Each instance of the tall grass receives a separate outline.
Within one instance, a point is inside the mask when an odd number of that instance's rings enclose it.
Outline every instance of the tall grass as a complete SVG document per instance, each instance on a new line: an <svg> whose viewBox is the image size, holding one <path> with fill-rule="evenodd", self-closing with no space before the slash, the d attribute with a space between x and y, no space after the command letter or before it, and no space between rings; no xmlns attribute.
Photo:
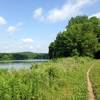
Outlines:
<svg viewBox="0 0 100 100"><path fill-rule="evenodd" d="M0 71L0 100L87 100L87 90L86 77L86 73L88 69L93 62L95 60L93 60L89 58L82 58L75 57L73 58L63 58L51 61L46 62L41 64L37 64L33 65L31 69L25 69L17 71Z"/></svg>
<svg viewBox="0 0 100 100"><path fill-rule="evenodd" d="M93 84L94 93L96 98L96 100L100 100L100 60L96 60L90 74L91 80Z"/></svg>

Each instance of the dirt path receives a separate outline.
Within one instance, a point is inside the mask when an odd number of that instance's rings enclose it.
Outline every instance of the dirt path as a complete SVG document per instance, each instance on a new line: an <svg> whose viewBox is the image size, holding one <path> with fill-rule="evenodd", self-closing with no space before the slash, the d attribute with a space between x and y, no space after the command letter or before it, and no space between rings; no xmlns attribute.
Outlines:
<svg viewBox="0 0 100 100"><path fill-rule="evenodd" d="M93 91L92 85L89 74L91 70L92 66L88 69L87 74L87 82L88 94L88 100L95 100L95 97Z"/></svg>

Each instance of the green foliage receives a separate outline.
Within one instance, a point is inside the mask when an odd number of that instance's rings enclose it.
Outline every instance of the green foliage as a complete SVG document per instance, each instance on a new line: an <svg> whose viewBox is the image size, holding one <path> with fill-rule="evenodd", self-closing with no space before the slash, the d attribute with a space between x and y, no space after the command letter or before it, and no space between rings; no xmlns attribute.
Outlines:
<svg viewBox="0 0 100 100"><path fill-rule="evenodd" d="M0 56L0 60L5 60L8 61L6 60L11 60L13 56L10 54L1 54Z"/></svg>
<svg viewBox="0 0 100 100"><path fill-rule="evenodd" d="M93 88L96 99L96 100L100 100L100 60L98 60L94 62L93 66L94 66L91 71L90 76L91 79L93 84Z"/></svg>
<svg viewBox="0 0 100 100"><path fill-rule="evenodd" d="M86 57L85 58L79 57L81 58L75 57L71 58L64 58L46 62L44 63L38 64L34 64L31 69L25 69L14 71L16 70L10 71L4 70L0 70L0 100L87 100L87 95L88 95L87 91L86 74L87 71L91 64L96 63L94 64L98 63L92 67L99 66L99 63L95 62L97 61ZM99 74L99 69L98 72Z"/></svg>
<svg viewBox="0 0 100 100"><path fill-rule="evenodd" d="M68 26L66 27L66 31L65 31L58 33L58 34L55 41L50 44L49 49L49 54L50 58L64 57L71 56L91 56L93 57L95 53L99 51L100 45L100 21L99 19L95 17L89 18L86 16L78 16L74 18L70 18L72 19L70 20Z"/></svg>
<svg viewBox="0 0 100 100"><path fill-rule="evenodd" d="M25 52L21 52L17 53L0 53L0 60L19 60L32 59L48 59L48 54L44 53L39 53Z"/></svg>

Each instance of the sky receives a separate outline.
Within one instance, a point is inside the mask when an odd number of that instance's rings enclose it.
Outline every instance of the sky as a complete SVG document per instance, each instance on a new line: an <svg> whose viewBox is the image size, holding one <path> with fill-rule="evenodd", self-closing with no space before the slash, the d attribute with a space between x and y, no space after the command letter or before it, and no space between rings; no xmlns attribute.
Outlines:
<svg viewBox="0 0 100 100"><path fill-rule="evenodd" d="M95 16L99 18L100 18L100 0L0 0L0 52L18 52L29 51L39 53L46 53L48 52L48 48L50 43L55 40L57 33L64 30L69 21L71 17L74 17L78 15L86 15L90 17Z"/></svg>

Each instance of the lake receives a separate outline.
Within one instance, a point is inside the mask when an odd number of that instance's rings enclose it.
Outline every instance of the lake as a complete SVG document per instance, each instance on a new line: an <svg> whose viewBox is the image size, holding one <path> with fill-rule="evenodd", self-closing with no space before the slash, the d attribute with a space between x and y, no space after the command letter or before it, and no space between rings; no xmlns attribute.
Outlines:
<svg viewBox="0 0 100 100"><path fill-rule="evenodd" d="M0 61L0 69L17 69L30 68L31 67L33 63L40 63L48 61L48 59L36 59L32 60L16 60L4 61Z"/></svg>

